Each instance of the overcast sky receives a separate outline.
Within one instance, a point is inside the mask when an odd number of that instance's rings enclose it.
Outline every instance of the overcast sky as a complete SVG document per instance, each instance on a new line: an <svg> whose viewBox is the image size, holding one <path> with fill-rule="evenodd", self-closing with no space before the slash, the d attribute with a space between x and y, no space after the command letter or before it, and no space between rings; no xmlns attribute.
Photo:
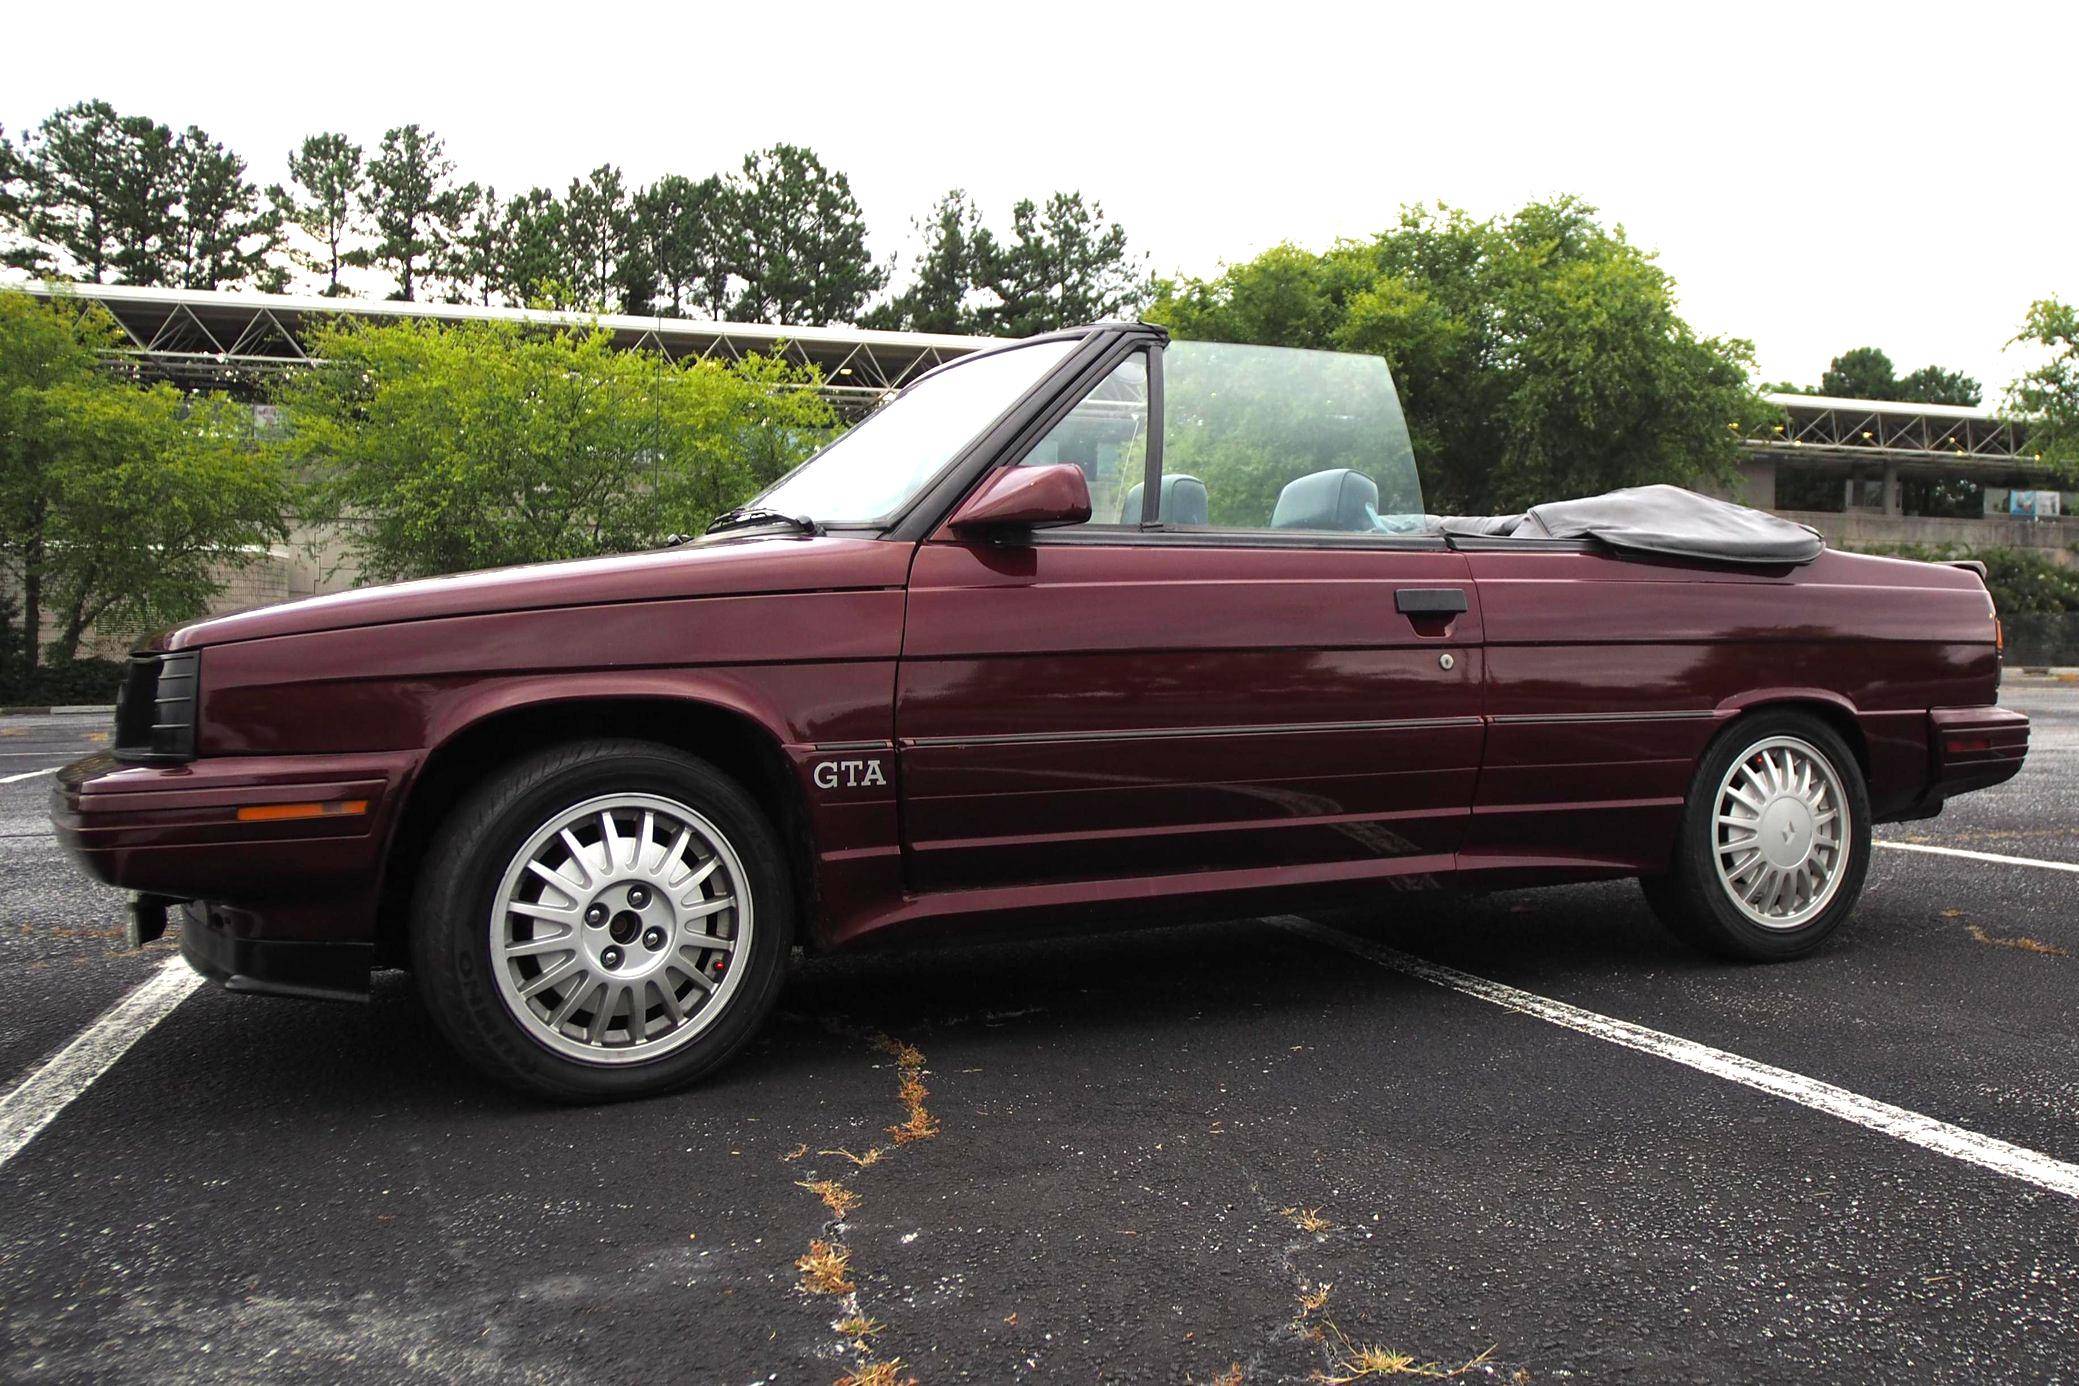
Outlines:
<svg viewBox="0 0 2079 1386"><path fill-rule="evenodd" d="M1977 375L1995 393L2025 362L2003 348L2032 298L2079 295L2079 183L2070 166L2075 6L2060 4L1387 5L1078 3L529 5L453 7L361 1L351 5L98 5L88 31L18 52L0 89L0 120L12 135L62 104L93 96L177 127L194 122L245 154L261 182L282 178L285 152L307 132L338 128L371 145L387 126L415 120L438 131L464 175L512 192L617 162L632 180L733 167L752 146L803 142L849 174L883 255L906 248L910 221L950 186L967 187L999 223L1017 197L1074 187L1099 200L1158 270L1205 274L1284 239L1313 247L1384 228L1404 202L1441 200L1487 214L1567 191L1584 196L1661 257L1698 328L1754 340L1762 378L1816 381L1831 356L1850 345L1881 345L1904 371L1933 361Z"/></svg>

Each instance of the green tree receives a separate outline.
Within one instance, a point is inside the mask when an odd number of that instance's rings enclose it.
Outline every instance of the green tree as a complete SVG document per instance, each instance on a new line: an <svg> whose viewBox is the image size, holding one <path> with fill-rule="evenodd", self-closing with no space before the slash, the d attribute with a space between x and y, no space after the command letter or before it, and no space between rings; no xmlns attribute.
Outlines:
<svg viewBox="0 0 2079 1386"><path fill-rule="evenodd" d="M118 327L100 307L0 291L0 572L21 595L21 643L32 670L42 656L71 660L91 627L133 632L194 617L220 589L222 572L251 562L255 548L285 538L286 483L279 461L254 445L250 412L217 396L185 397L167 385L141 387L108 372L102 358L121 339ZM51 640L42 638L45 612L55 618Z"/></svg>
<svg viewBox="0 0 2079 1386"><path fill-rule="evenodd" d="M362 244L365 183L364 149L342 133L325 132L307 137L287 158L292 186L284 198L289 222L318 248L315 252L297 248L290 253L295 263L325 279L324 296L344 296L352 292L341 280L342 270L367 267L371 262L370 250Z"/></svg>
<svg viewBox="0 0 2079 1386"><path fill-rule="evenodd" d="M2030 447L2043 459L2059 466L2068 477L2079 471L2079 310L2053 297L2034 302L2012 344L2034 347L2045 355L2043 362L2020 377L2008 390L2007 410L2028 424Z"/></svg>
<svg viewBox="0 0 2079 1386"><path fill-rule="evenodd" d="M1100 204L1085 201L1079 192L1056 192L1042 206L1026 199L1013 207L1011 236L986 246L987 283L999 302L980 314L985 330L1001 335L1023 336L1122 315L1144 300L1150 288L1142 264L1128 253L1124 228L1106 221Z"/></svg>
<svg viewBox="0 0 2079 1386"><path fill-rule="evenodd" d="M552 191L538 187L510 200L505 206L502 257L497 263L496 291L511 304L568 307L572 294L562 280L565 208Z"/></svg>
<svg viewBox="0 0 2079 1386"><path fill-rule="evenodd" d="M692 531L797 463L836 423L808 377L775 363L672 362L660 354L614 350L605 331L587 327L549 331L508 323L450 325L339 323L316 332L311 349L322 365L284 380L280 388L288 451L313 484L319 516L353 516L352 542L371 577L396 578L628 550L653 545L672 531Z"/></svg>
<svg viewBox="0 0 2079 1386"><path fill-rule="evenodd" d="M868 300L885 282L886 272L874 264L867 248L865 221L844 172L827 169L811 150L787 143L747 155L730 191L730 265L743 284L732 311L741 320L802 325L825 325L856 320Z"/></svg>
<svg viewBox="0 0 2079 1386"><path fill-rule="evenodd" d="M1857 347L1834 357L1816 388L1787 383L1767 385L1770 392L1816 395L1856 399L1975 406L1981 401L1981 385L1975 378L1934 365L1924 366L1900 378L1888 354L1875 347Z"/></svg>
<svg viewBox="0 0 2079 1386"><path fill-rule="evenodd" d="M1899 378L1896 399L1920 403L1965 406L1978 406L1982 401L1982 387L1979 381L1962 373L1930 364Z"/></svg>
<svg viewBox="0 0 2079 1386"><path fill-rule="evenodd" d="M1761 425L1769 412L1746 383L1752 351L1745 342L1698 336L1678 314L1671 279L1618 229L1603 227L1590 205L1567 198L1529 205L1507 218L1478 219L1450 208L1406 208L1398 224L1368 241L1342 243L1322 254L1283 245L1210 279L1160 283L1149 315L1182 337L1364 352L1384 356L1396 376L1431 510L1507 511L1544 501L1648 482L1709 483L1730 478L1742 433Z"/></svg>
<svg viewBox="0 0 2079 1386"><path fill-rule="evenodd" d="M246 177L243 159L192 125L179 137L174 150L174 175L178 181L179 203L173 224L170 268L182 287L212 290L257 278L265 289L282 288L283 271L269 261L281 242L284 213L279 203L263 206L260 191Z"/></svg>
<svg viewBox="0 0 2079 1386"><path fill-rule="evenodd" d="M368 166L362 204L377 237L371 262L391 272L398 284L392 297L413 302L431 282L453 273L453 246L457 229L478 197L475 187L457 187L453 181L455 165L446 157L442 140L415 123L388 130Z"/></svg>
<svg viewBox="0 0 2079 1386"><path fill-rule="evenodd" d="M175 210L180 193L174 137L168 128L142 117L122 117L105 101L86 101L51 114L25 139L18 161L22 230L39 248L38 258L51 268L97 282L113 280L142 285L161 285L171 279Z"/></svg>
<svg viewBox="0 0 2079 1386"><path fill-rule="evenodd" d="M656 275L644 241L637 233L634 207L619 169L608 163L595 168L586 178L572 180L564 201L563 240L563 278L576 296L572 306L586 310L640 314L650 312Z"/></svg>
<svg viewBox="0 0 2079 1386"><path fill-rule="evenodd" d="M654 268L658 291L666 301L659 309L672 317L688 316L689 310L709 318L721 318L729 311L729 272L726 255L726 230L730 201L727 188L719 175L696 181L680 175L667 175L636 195L634 200L636 229L649 264Z"/></svg>
<svg viewBox="0 0 2079 1386"><path fill-rule="evenodd" d="M28 211L26 170L22 155L6 135L4 126L0 126L0 238L0 266L40 273L48 272L49 260L47 251L30 236L27 218Z"/></svg>
<svg viewBox="0 0 2079 1386"><path fill-rule="evenodd" d="M982 330L982 293L991 283L997 259L996 243L972 200L963 190L955 189L944 195L928 217L914 224L925 242L913 282L900 294L874 308L864 319L865 325L884 329L944 333L972 333Z"/></svg>
<svg viewBox="0 0 2079 1386"><path fill-rule="evenodd" d="M1894 365L1887 354L1875 347L1858 347L1837 355L1822 376L1817 393L1837 398L1887 400L1896 398L1897 382Z"/></svg>

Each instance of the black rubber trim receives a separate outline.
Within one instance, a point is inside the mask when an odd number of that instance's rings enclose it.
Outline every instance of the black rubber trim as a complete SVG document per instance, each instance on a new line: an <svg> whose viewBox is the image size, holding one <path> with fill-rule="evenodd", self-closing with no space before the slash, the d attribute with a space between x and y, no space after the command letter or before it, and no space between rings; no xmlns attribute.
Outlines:
<svg viewBox="0 0 2079 1386"><path fill-rule="evenodd" d="M208 919L205 905L191 904L182 909L181 955L196 972L234 992L347 1002L368 1002L375 949L373 943L266 940L238 937Z"/></svg>

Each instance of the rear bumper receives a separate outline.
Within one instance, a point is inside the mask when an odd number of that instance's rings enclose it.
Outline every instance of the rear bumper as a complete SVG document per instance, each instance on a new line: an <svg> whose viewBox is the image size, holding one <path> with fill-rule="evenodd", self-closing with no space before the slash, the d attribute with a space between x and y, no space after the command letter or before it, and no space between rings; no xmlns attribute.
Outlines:
<svg viewBox="0 0 2079 1386"><path fill-rule="evenodd" d="M207 758L172 766L130 765L101 754L64 768L53 789L52 820L62 847L93 877L116 887L179 901L210 900L227 937L248 941L371 945L375 938L375 906L390 818L414 761L412 752L344 756ZM240 809L266 811L299 804L363 805L359 810L302 818L240 819ZM242 976L234 958L223 970Z"/></svg>
<svg viewBox="0 0 2079 1386"><path fill-rule="evenodd" d="M1932 807L1955 795L1999 784L2017 775L2027 755L2030 720L2023 714L1999 706L1956 709L1934 709L1929 713L1931 770L1929 789L1923 804Z"/></svg>

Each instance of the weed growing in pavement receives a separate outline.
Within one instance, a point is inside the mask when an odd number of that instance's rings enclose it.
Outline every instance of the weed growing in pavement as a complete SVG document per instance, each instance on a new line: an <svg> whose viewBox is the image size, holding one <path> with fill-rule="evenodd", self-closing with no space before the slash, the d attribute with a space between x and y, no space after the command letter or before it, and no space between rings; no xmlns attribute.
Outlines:
<svg viewBox="0 0 2079 1386"><path fill-rule="evenodd" d="M1407 1376L1437 1379L1446 1379L1461 1376L1485 1364L1492 1357L1493 1347L1455 1368L1446 1369L1436 1362L1420 1362L1412 1356L1377 1346L1359 1346L1352 1343L1332 1322L1329 1326L1337 1341L1331 1352L1332 1359L1329 1371L1316 1373L1316 1379L1331 1386L1392 1376Z"/></svg>
<svg viewBox="0 0 2079 1386"><path fill-rule="evenodd" d="M1318 1234L1332 1229L1336 1225L1322 1216L1320 1207L1307 1208L1287 1207L1280 1210L1281 1214L1291 1220L1296 1227L1309 1234Z"/></svg>
<svg viewBox="0 0 2079 1386"><path fill-rule="evenodd" d="M818 1239L811 1242L809 1251L795 1262L796 1269L802 1273L801 1289L810 1294L850 1294L856 1287L848 1275L850 1252L843 1244L826 1242Z"/></svg>
<svg viewBox="0 0 2079 1386"><path fill-rule="evenodd" d="M833 1386L917 1386L916 1378L902 1375L903 1365L900 1359L862 1363L853 1371L837 1379Z"/></svg>
<svg viewBox="0 0 2079 1386"><path fill-rule="evenodd" d="M832 1214L834 1219L843 1220L847 1214L861 1202L861 1195L832 1179L796 1181L798 1186L817 1194Z"/></svg>

